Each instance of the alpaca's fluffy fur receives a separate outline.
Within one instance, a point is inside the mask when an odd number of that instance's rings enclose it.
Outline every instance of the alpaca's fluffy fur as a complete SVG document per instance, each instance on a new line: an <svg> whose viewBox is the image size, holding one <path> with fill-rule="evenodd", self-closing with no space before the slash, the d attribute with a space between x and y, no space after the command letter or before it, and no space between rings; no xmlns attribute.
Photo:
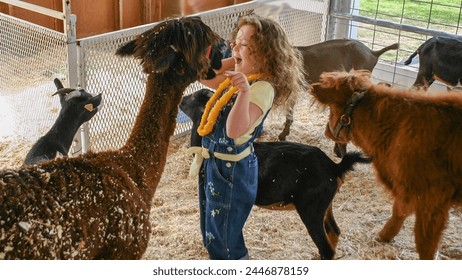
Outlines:
<svg viewBox="0 0 462 280"><path fill-rule="evenodd" d="M150 234L149 216L152 199L164 168L169 140L174 132L178 105L187 86L199 78L205 78L211 64L206 55L207 48L218 43L219 37L197 17L166 20L117 50L118 55L133 55L141 60L142 66L148 75L145 98L131 134L125 145L120 150L90 153L74 158L61 158L35 166L26 167L16 170L5 170L0 172L0 259L140 259L146 249Z"/></svg>

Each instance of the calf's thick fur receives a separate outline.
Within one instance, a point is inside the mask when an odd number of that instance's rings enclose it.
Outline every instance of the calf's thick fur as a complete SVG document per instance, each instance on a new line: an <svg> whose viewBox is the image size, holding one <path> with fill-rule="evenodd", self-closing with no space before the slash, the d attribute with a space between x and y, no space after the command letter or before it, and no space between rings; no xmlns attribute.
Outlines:
<svg viewBox="0 0 462 280"><path fill-rule="evenodd" d="M372 158L372 163L377 173L377 178L391 194L394 200L392 216L377 235L380 240L389 242L398 234L406 218L414 212L416 217L414 228L416 248L420 259L433 259L448 220L448 211L453 207L462 207L462 130L458 129L462 121L462 95L450 92L419 94L403 89L396 89L375 85L370 82L370 73L366 71L357 71L353 72L336 72L323 74L319 83L314 83L312 93L317 102L329 107L330 111L328 126L336 127L340 118L350 118L351 124L341 129L338 135L334 135L328 127L325 135L339 143L346 143L350 141L359 147ZM344 114L347 106L354 106L351 114Z"/></svg>

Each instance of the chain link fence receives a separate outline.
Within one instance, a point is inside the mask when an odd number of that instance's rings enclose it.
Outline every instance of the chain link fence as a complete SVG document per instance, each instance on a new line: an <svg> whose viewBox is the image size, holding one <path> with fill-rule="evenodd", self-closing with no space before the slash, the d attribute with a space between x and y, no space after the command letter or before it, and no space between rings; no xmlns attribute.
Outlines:
<svg viewBox="0 0 462 280"><path fill-rule="evenodd" d="M0 13L0 99L2 127L0 136L22 138L33 141L49 129L53 123L60 109L59 98L50 96L56 91L53 81L55 77L67 80L68 74L66 38L64 34L5 15Z"/></svg>
<svg viewBox="0 0 462 280"><path fill-rule="evenodd" d="M120 148L129 136L144 95L146 78L137 60L130 58L118 58L114 54L118 47L156 24L153 24L119 31L89 38L85 38L80 41L80 67L82 71L82 86L92 93L103 93L104 105L101 111L91 120L90 137L91 149L97 151ZM326 17L328 9L328 1L317 1L294 0L290 1L273 1L261 3L252 2L207 12L200 14L201 19L223 38L228 39L238 17L251 11L264 16L272 17L280 23L294 44L307 45L322 41L325 35ZM177 120L177 125L174 137L189 133L192 123L180 110ZM194 83L183 94L190 94L202 87L200 83Z"/></svg>

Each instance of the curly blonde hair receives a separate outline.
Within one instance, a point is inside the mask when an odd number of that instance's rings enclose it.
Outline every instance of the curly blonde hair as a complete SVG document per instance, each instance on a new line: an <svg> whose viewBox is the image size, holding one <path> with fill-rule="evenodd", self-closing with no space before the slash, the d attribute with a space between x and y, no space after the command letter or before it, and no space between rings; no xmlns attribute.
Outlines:
<svg viewBox="0 0 462 280"><path fill-rule="evenodd" d="M252 54L256 56L257 61L261 61L259 72L266 74L268 76L267 80L272 84L275 89L275 96L274 105L278 106L284 104L293 95L297 96L301 91L306 91L308 86L304 74L303 60L299 51L291 45L285 32L281 26L274 20L253 14L240 17L235 28L231 34L231 41L234 42L237 31L242 25L252 25L255 29L255 33L252 37L250 46Z"/></svg>

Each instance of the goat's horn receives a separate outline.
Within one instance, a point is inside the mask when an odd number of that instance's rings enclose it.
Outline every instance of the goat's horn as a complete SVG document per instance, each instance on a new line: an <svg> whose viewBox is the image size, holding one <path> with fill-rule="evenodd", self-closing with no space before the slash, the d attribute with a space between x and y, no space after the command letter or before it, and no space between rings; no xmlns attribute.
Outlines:
<svg viewBox="0 0 462 280"><path fill-rule="evenodd" d="M65 97L65 101L67 101L75 97L79 97L83 94L82 93L79 89L76 89L66 95Z"/></svg>
<svg viewBox="0 0 462 280"><path fill-rule="evenodd" d="M74 91L74 89L68 88L62 88L58 90L51 96L53 96L57 94L66 94L70 92Z"/></svg>

